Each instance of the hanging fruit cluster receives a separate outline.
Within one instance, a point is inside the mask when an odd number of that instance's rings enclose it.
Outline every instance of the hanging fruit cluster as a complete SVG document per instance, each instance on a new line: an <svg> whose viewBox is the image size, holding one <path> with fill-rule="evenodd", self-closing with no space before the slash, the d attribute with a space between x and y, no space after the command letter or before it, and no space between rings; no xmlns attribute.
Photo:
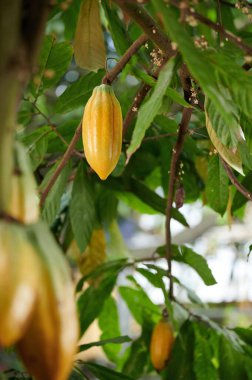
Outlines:
<svg viewBox="0 0 252 380"><path fill-rule="evenodd" d="M92 95L85 107L82 125L82 130L84 150L85 156L90 166L99 176L103 180L105 180L115 167L119 159L122 145L122 116L120 104L116 98L112 87L108 85L103 84L94 88Z"/></svg>
<svg viewBox="0 0 252 380"><path fill-rule="evenodd" d="M24 148L19 144L15 144L15 166L10 180L11 186L9 201L4 210L4 216L0 221L0 346L8 347L15 344L22 360L30 373L38 380L66 380L71 370L73 358L76 350L79 332L74 297L74 290L68 265L59 248L46 226L38 222L39 214L36 186Z"/></svg>

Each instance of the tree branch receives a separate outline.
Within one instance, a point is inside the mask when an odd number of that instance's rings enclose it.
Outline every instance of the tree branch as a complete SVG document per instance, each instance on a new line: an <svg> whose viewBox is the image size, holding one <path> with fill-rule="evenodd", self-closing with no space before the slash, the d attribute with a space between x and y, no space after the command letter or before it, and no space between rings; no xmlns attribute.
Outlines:
<svg viewBox="0 0 252 380"><path fill-rule="evenodd" d="M177 140L172 151L172 156L170 168L169 182L167 198L166 219L166 257L168 265L168 276L170 280L170 284L169 293L170 299L173 299L173 291L172 268L172 252L171 231L170 227L172 208L176 178L178 162L182 149L192 113L192 108L184 108L183 110L182 119L179 127L178 136Z"/></svg>
<svg viewBox="0 0 252 380"><path fill-rule="evenodd" d="M220 2L224 5L231 6L229 7L236 8L236 4L235 3L231 3L227 1L223 0L220 0ZM246 1L246 7L251 8L252 6L251 4Z"/></svg>
<svg viewBox="0 0 252 380"><path fill-rule="evenodd" d="M221 161L224 168L231 182L242 195L246 198L251 201L252 199L252 193L247 190L238 180L235 176L232 170L228 164L221 158Z"/></svg>
<svg viewBox="0 0 252 380"><path fill-rule="evenodd" d="M132 18L136 23L140 25L144 32L165 54L169 59L177 53L172 49L171 43L168 38L158 25L154 19L147 13L143 6L141 6L130 1L118 0L113 0L116 4Z"/></svg>
<svg viewBox="0 0 252 380"><path fill-rule="evenodd" d="M128 110L123 122L123 136L125 136L136 114L136 113L138 110L145 97L151 88L152 87L146 84L142 84L140 88L136 94L132 103Z"/></svg>
<svg viewBox="0 0 252 380"><path fill-rule="evenodd" d="M135 53L140 49L142 45L146 43L148 39L147 35L143 34L131 45L118 62L113 69L106 73L107 74L103 77L102 82L104 84L110 84L115 80L118 75L123 69Z"/></svg>
<svg viewBox="0 0 252 380"><path fill-rule="evenodd" d="M82 127L82 122L80 122L70 143L58 166L47 185L44 191L42 192L40 200L40 205L41 207L44 203L48 194L55 183L59 175L68 162L74 152L74 150L75 146L79 139L81 135Z"/></svg>
<svg viewBox="0 0 252 380"><path fill-rule="evenodd" d="M214 22L200 14L194 11L194 9L187 7L188 8L183 8L183 9L186 14L187 15L192 17L202 23L208 26L212 29L219 33L222 37L226 38L231 41L241 49L247 54L252 55L252 48L243 42L241 38L235 35L230 32L225 30L223 26L219 24ZM175 0L170 0L170 3L176 7L180 9L181 5L182 2Z"/></svg>

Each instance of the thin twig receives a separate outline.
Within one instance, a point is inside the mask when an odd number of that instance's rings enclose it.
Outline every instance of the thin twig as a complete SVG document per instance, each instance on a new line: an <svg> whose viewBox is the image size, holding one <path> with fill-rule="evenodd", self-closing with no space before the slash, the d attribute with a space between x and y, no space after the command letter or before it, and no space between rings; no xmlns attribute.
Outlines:
<svg viewBox="0 0 252 380"><path fill-rule="evenodd" d="M31 103L33 107L37 110L39 116L40 114L46 121L48 125L51 129L57 136L62 142L64 145L68 147L69 145L67 141L65 139L60 133L57 129L57 126L51 120L37 105L35 101L34 102L30 102L31 101L27 98L24 98L24 100L29 102ZM75 149L73 153L80 158L83 158L83 154L79 152L76 150Z"/></svg>
<svg viewBox="0 0 252 380"><path fill-rule="evenodd" d="M81 135L82 127L82 122L80 122L71 141L57 168L53 174L52 177L49 182L44 191L42 192L40 200L40 205L41 207L44 203L47 196L57 179L59 175L68 162L72 155L73 155L75 146Z"/></svg>
<svg viewBox="0 0 252 380"><path fill-rule="evenodd" d="M168 276L170 280L169 295L171 300L173 297L173 292L172 269L172 252L171 231L170 227L172 207L173 201L176 178L178 162L183 146L183 145L189 124L192 113L192 108L184 108L183 110L182 119L179 127L178 136L177 140L172 151L172 156L170 168L169 182L167 199L166 216L166 257L168 265Z"/></svg>
<svg viewBox="0 0 252 380"><path fill-rule="evenodd" d="M106 73L107 74L103 77L102 82L104 84L110 84L115 80L118 75L123 69L132 57L141 47L143 45L148 41L148 36L144 34L143 34L131 45L118 62L113 69Z"/></svg>
<svg viewBox="0 0 252 380"><path fill-rule="evenodd" d="M168 137L176 136L179 134L176 132L171 133L173 132L169 133L161 134L158 135L145 137L142 141L144 142L148 141L157 140Z"/></svg>
<svg viewBox="0 0 252 380"><path fill-rule="evenodd" d="M252 193L249 191L238 181L229 165L221 158L221 161L224 168L231 182L242 195L246 198L251 201L252 199Z"/></svg>
<svg viewBox="0 0 252 380"><path fill-rule="evenodd" d="M135 96L133 101L131 105L128 110L123 122L123 136L125 136L138 110L145 97L149 91L151 87L150 86L146 84L142 84L140 88Z"/></svg>
<svg viewBox="0 0 252 380"><path fill-rule="evenodd" d="M38 111L38 114L42 116L46 121L48 125L56 134L63 143L64 145L68 146L68 144L66 140L64 138L57 130L57 128L55 124L51 122L50 118L42 111L40 109L35 102L32 102L33 107Z"/></svg>
<svg viewBox="0 0 252 380"><path fill-rule="evenodd" d="M223 26L219 24L214 22L200 14L196 12L192 8L188 7L185 11L187 15L192 17L202 23L208 26L212 29L219 33L223 37L231 41L248 55L252 55L252 48L245 43L243 41L241 38L226 30L225 30ZM175 6L175 7L180 8L181 4L181 2L176 0L170 0L170 3Z"/></svg>

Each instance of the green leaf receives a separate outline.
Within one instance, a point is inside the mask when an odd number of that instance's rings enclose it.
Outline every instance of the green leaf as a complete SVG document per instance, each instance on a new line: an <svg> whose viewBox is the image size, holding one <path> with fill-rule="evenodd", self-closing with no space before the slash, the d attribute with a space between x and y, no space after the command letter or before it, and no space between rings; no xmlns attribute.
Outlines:
<svg viewBox="0 0 252 380"><path fill-rule="evenodd" d="M94 193L90 182L84 167L83 163L80 163L75 180L74 180L72 196L70 207L70 216L72 228L77 244L81 252L85 252L84 251L90 240L94 227L96 223L96 214L94 198Z"/></svg>
<svg viewBox="0 0 252 380"><path fill-rule="evenodd" d="M206 98L204 104L206 116L206 127L208 131L211 140L214 145L218 151L220 150L220 154L223 149L220 149L221 144L218 140L221 140L221 142L225 147L237 148L238 142L242 140L241 133L241 128L238 121L234 119L234 123L232 126L226 125L225 121L222 116L218 112L214 104L210 99ZM216 134L211 133L213 128ZM233 151L230 149L231 153Z"/></svg>
<svg viewBox="0 0 252 380"><path fill-rule="evenodd" d="M218 85L215 74L217 67L211 63L205 53L196 48L191 37L186 29L185 24L179 23L176 12L169 6L167 7L165 3L161 0L151 1L156 10L162 14L165 28L172 41L173 41L177 44L185 62L186 63L191 74L199 83L207 97L211 99L219 113L222 115L227 125L232 125L234 120L237 116L232 102L226 100L226 90Z"/></svg>
<svg viewBox="0 0 252 380"><path fill-rule="evenodd" d="M116 283L118 273L112 273L108 272L106 277L101 280L99 284L94 286L90 285L80 296L77 301L79 316L80 324L80 328L81 336L85 332L90 325L99 315L103 308L104 304L106 300L110 295Z"/></svg>
<svg viewBox="0 0 252 380"><path fill-rule="evenodd" d="M247 328L237 327L234 330L239 336L243 341L252 346L252 328L251 326Z"/></svg>
<svg viewBox="0 0 252 380"><path fill-rule="evenodd" d="M103 34L100 17L100 13L99 4L98 0L84 0L81 5L79 13L75 35L74 44L74 52L75 58L77 65L81 67L92 71L96 71L100 68L102 68L105 66L106 54Z"/></svg>
<svg viewBox="0 0 252 380"><path fill-rule="evenodd" d="M185 290L187 293L188 298L191 302L196 304L203 308L207 306L203 303L203 302L198 296L195 291L182 283L176 277L176 282L178 283L181 288L185 289Z"/></svg>
<svg viewBox="0 0 252 380"><path fill-rule="evenodd" d="M31 121L34 113L34 108L31 102L27 101L21 101L19 105L19 108L17 116L17 120L18 124L24 125L24 126L28 125Z"/></svg>
<svg viewBox="0 0 252 380"><path fill-rule="evenodd" d="M40 164L41 164L44 159L46 153L47 153L49 137L53 135L54 133L52 132L50 127L46 126L45 127L41 127L36 130L28 135L23 136L25 137L20 138L27 148L27 151L30 157L32 168L34 172Z"/></svg>
<svg viewBox="0 0 252 380"><path fill-rule="evenodd" d="M236 351L227 339L223 335L220 339L219 364L220 362L220 376L221 380L227 380L225 379L234 380L240 379L247 380L246 372L244 366L244 359L241 353Z"/></svg>
<svg viewBox="0 0 252 380"><path fill-rule="evenodd" d="M232 212L233 212L237 210L243 206L247 201L247 199L238 191L236 191L234 197L232 205ZM252 171L250 171L241 182L241 183L248 191L252 192Z"/></svg>
<svg viewBox="0 0 252 380"><path fill-rule="evenodd" d="M124 286L119 287L119 292L122 297L126 303L132 315L137 322L142 325L147 315L152 319L154 313L154 318L158 316L160 317L160 310L158 306L152 303L152 302L147 295L142 289L135 289Z"/></svg>
<svg viewBox="0 0 252 380"><path fill-rule="evenodd" d="M238 148L241 159L243 166L244 166L250 170L252 170L252 153L251 149L248 144L250 144L250 141L247 141L243 140L238 143ZM242 173L243 175L245 174L243 173Z"/></svg>
<svg viewBox="0 0 252 380"><path fill-rule="evenodd" d="M134 67L134 70L132 70L132 75L133 75L137 78L149 85L149 86L154 87L156 83L156 79L149 75L145 72L141 70Z"/></svg>
<svg viewBox="0 0 252 380"><path fill-rule="evenodd" d="M156 193L148 188L145 184L132 178L130 182L131 189L134 194L151 207L155 210L165 215L166 205L166 199L165 199L161 197ZM173 218L185 226L189 226L188 225L185 218L184 217L177 209L173 208L172 211L172 218Z"/></svg>
<svg viewBox="0 0 252 380"><path fill-rule="evenodd" d="M211 346L209 337L202 333L203 328L199 328L198 324L195 323L194 326L195 335L194 358L194 369L196 376L196 380L206 380L204 379L213 380L220 380L218 373L218 368L215 367L213 363L217 362L217 358L214 358L214 352ZM210 333L214 333L214 331L211 331L205 327L204 328L210 336Z"/></svg>
<svg viewBox="0 0 252 380"><path fill-rule="evenodd" d="M56 43L54 36L45 36L42 46L40 55L39 64L39 70L36 74L31 85L31 91L33 95L37 97L43 93L45 89L51 87L57 83L67 70L72 58L73 51L70 42L64 42Z"/></svg>
<svg viewBox="0 0 252 380"><path fill-rule="evenodd" d="M133 379L129 377L120 372L117 372L113 370L103 366L93 363L89 362L88 364L87 361L84 365L94 376L100 380L131 380Z"/></svg>
<svg viewBox="0 0 252 380"><path fill-rule="evenodd" d="M93 342L79 346L79 352L81 352L87 350L92 347L97 347L107 345L112 345L112 347L115 343L116 345L128 342L131 342L131 338L130 338L127 336L120 336L112 338L106 339L105 339L95 342Z"/></svg>
<svg viewBox="0 0 252 380"><path fill-rule="evenodd" d="M98 195L96 202L98 211L99 219L99 220L107 226L109 226L112 222L117 216L117 211L118 201L113 191L110 189L101 186Z"/></svg>
<svg viewBox="0 0 252 380"><path fill-rule="evenodd" d="M131 142L129 147L127 151L127 159L129 160L131 156L139 147L147 129L149 128L152 122L159 111L160 107L161 107L163 98L172 78L173 71L175 62L172 58L163 68L161 71L153 92L148 100L141 106L137 117L137 121L133 133Z"/></svg>
<svg viewBox="0 0 252 380"><path fill-rule="evenodd" d="M59 210L62 196L65 191L65 188L67 184L68 178L70 174L71 170L71 166L70 161L64 168L61 172L55 183L49 193L44 204L42 215L43 219L47 222L48 225L51 225L55 219L56 216ZM58 163L54 167L56 171L57 166L58 168ZM55 172L52 172L52 176L53 174Z"/></svg>
<svg viewBox="0 0 252 380"><path fill-rule="evenodd" d="M100 265L95 269L87 275L81 278L76 287L76 292L78 292L82 290L85 281L89 279L95 280L99 278L101 275L105 275L107 273L118 273L124 269L126 264L127 264L127 259L125 258L123 259L116 260L105 262L106 263Z"/></svg>
<svg viewBox="0 0 252 380"><path fill-rule="evenodd" d="M101 80L104 75L104 70L100 70L96 73L90 73L87 75L82 77L72 84L68 86L62 95L60 95L55 104L55 108L54 109L55 113L65 113L70 111L78 107L84 107L86 103L92 94L94 87L100 84Z"/></svg>
<svg viewBox="0 0 252 380"><path fill-rule="evenodd" d="M194 345L194 333L193 328L190 322L186 321L182 326L176 338L172 351L171 358L166 369L160 374L164 380L195 380L195 376L193 371L194 355L193 349Z"/></svg>
<svg viewBox="0 0 252 380"><path fill-rule="evenodd" d="M249 357L245 357L244 360L245 367L246 371L247 377L248 380L252 380L252 361L250 357L248 358Z"/></svg>
<svg viewBox="0 0 252 380"><path fill-rule="evenodd" d="M98 322L101 333L100 339L110 341L110 336L119 336L121 335L117 305L115 300L111 295L106 301L103 307L102 311L99 316ZM122 346L111 344L107 344L103 349L108 359L115 363L116 363ZM116 343L124 343L119 341ZM129 337L127 341L130 341Z"/></svg>
<svg viewBox="0 0 252 380"><path fill-rule="evenodd" d="M75 367L74 367L70 375L69 380L89 380L89 378L85 376L79 368Z"/></svg>
<svg viewBox="0 0 252 380"><path fill-rule="evenodd" d="M153 286L162 289L164 289L163 277L157 269L156 273L151 272L151 271L144 268L137 268L136 271L143 275ZM167 277L167 272L166 275Z"/></svg>
<svg viewBox="0 0 252 380"><path fill-rule="evenodd" d="M163 269L153 265L152 268L147 264L146 266L150 269L140 268L135 269L146 278L153 286L162 290L164 298L165 304L166 304L171 318L173 317L173 313L171 308L167 290L165 286L165 284L163 280L163 277L167 278L167 272L163 270ZM155 273L151 272L150 268L155 270Z"/></svg>
<svg viewBox="0 0 252 380"><path fill-rule="evenodd" d="M209 204L214 210L222 215L225 213L227 206L229 194L229 179L225 170L221 162L219 157L215 155L210 159L208 169L208 177L206 185L206 192L207 200Z"/></svg>
<svg viewBox="0 0 252 380"><path fill-rule="evenodd" d="M64 31L65 39L68 40L73 40L74 35L78 18L80 7L80 1L78 0L72 0L71 5L67 9L62 12L61 16L62 20L64 23Z"/></svg>
<svg viewBox="0 0 252 380"><path fill-rule="evenodd" d="M109 3L103 0L102 5L102 6L105 12L107 21L108 21L108 27L112 37L113 42L115 46L117 52L121 55L123 55L128 48L130 44L130 41L128 40L126 31L124 26L121 20L118 15L117 10L118 9L113 6L113 3Z"/></svg>
<svg viewBox="0 0 252 380"><path fill-rule="evenodd" d="M206 285L210 286L216 284L216 281L209 267L205 258L192 250L191 248L185 246L181 246L178 248L177 246L173 246L173 258L175 261L182 262L192 267L198 274L202 279Z"/></svg>
<svg viewBox="0 0 252 380"><path fill-rule="evenodd" d="M215 76L218 83L219 87L223 86L230 95L232 100L231 105L233 109L233 113L237 112L236 110L243 112L251 121L251 109L252 105L251 96L252 76L250 71L246 72L240 65L240 60L231 59L229 54L224 54L222 50L216 51L208 49L206 56L215 68Z"/></svg>
<svg viewBox="0 0 252 380"><path fill-rule="evenodd" d="M130 348L129 356L128 357L122 369L122 373L124 373L131 377L131 378L136 379L140 378L144 373L145 367L147 363L148 359L149 349L146 345L146 343L142 336L141 336L133 342Z"/></svg>
<svg viewBox="0 0 252 380"><path fill-rule="evenodd" d="M65 140L68 144L70 143L73 137L77 127L80 121L79 119L70 117L72 118L61 123L57 127L57 131ZM49 136L48 146L47 153L53 153L51 154L61 153L65 153L67 147L66 145L59 137L55 132L52 132ZM81 140L80 138L75 147L75 149L80 151L83 150L83 146L82 139Z"/></svg>
<svg viewBox="0 0 252 380"><path fill-rule="evenodd" d="M168 87L166 91L166 95L173 100L173 102L181 105L186 108L193 108L177 91L170 87Z"/></svg>

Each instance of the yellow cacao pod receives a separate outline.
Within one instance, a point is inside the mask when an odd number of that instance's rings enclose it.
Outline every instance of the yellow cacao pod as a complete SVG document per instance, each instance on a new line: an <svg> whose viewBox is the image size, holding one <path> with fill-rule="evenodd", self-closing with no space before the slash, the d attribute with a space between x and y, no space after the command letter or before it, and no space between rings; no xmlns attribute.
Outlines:
<svg viewBox="0 0 252 380"><path fill-rule="evenodd" d="M40 269L39 278L40 286L38 290L36 303L31 321L24 335L18 343L17 348L22 359L29 372L34 376L36 380L67 380L72 366L74 355L76 351L79 334L78 322L74 297L74 289L69 269L64 257L63 256L56 243L49 233L46 227L41 223L30 228L30 237L40 261Z"/></svg>
<svg viewBox="0 0 252 380"><path fill-rule="evenodd" d="M122 145L122 116L120 104L116 98L112 87L108 85L102 84L102 85L95 87L91 96L85 107L82 125L82 131L84 150L85 156L89 164L102 180L105 180L115 167L119 159Z"/></svg>
<svg viewBox="0 0 252 380"><path fill-rule="evenodd" d="M85 276L91 272L105 261L106 257L106 249L105 234L103 229L95 229L92 234L91 239L87 247L82 254L79 249L75 240L73 240L69 247L67 254L69 257L76 261L78 266L81 273Z"/></svg>
<svg viewBox="0 0 252 380"><path fill-rule="evenodd" d="M15 150L16 172L12 174L11 181L11 193L9 206L7 210L6 209L7 213L22 223L29 224L37 222L39 218L39 199L36 190L36 184L30 165L29 159L26 152L24 148L20 143L16 142L15 146Z"/></svg>
<svg viewBox="0 0 252 380"><path fill-rule="evenodd" d="M14 224L1 221L0 224L0 346L9 346L13 344L22 337L30 322L34 308L37 292L39 286L38 277L38 263L32 245L30 244L24 227Z"/></svg>
<svg viewBox="0 0 252 380"><path fill-rule="evenodd" d="M170 356L174 340L173 331L171 324L165 320L161 320L154 328L152 334L150 348L150 353L151 361L153 365L156 370L160 371L164 369Z"/></svg>

